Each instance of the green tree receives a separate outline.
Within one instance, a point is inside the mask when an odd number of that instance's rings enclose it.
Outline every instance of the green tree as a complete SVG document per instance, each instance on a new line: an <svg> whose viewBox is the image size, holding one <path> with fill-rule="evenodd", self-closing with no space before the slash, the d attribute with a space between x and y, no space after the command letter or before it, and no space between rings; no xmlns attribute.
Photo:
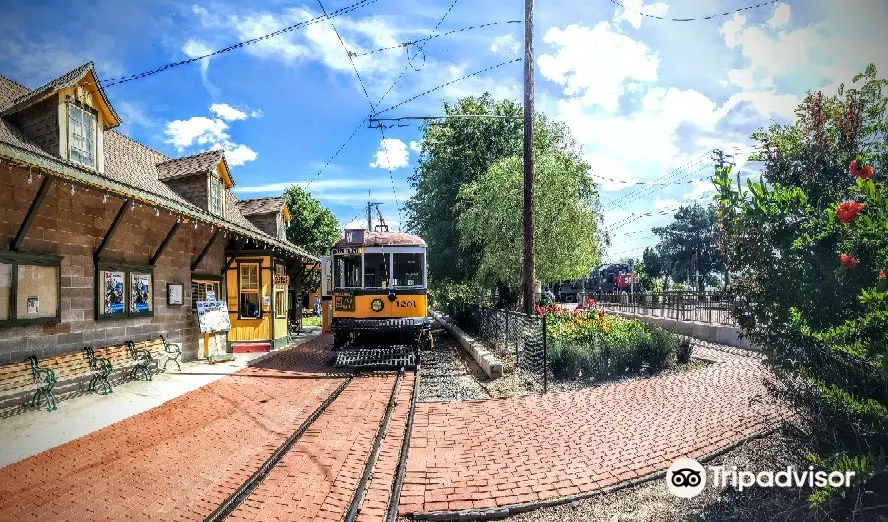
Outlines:
<svg viewBox="0 0 888 522"><path fill-rule="evenodd" d="M535 218L534 240L537 278L542 281L559 281L586 277L600 258L596 208L597 192L588 175L589 166L571 151L553 150L540 155L536 159L534 206ZM460 189L458 205L458 228L464 246L477 249L481 253L476 275L477 282L483 285L513 286L521 283L523 251L523 158L517 155L495 162L481 177Z"/></svg>
<svg viewBox="0 0 888 522"><path fill-rule="evenodd" d="M715 247L717 240L716 214L714 206L704 207L695 202L692 206L681 206L676 213L673 221L664 227L655 227L651 230L661 238L657 248L665 273L675 280L683 280L687 278L694 278L698 272L701 276L698 283L699 289L703 289L705 276L724 267L721 255Z"/></svg>
<svg viewBox="0 0 888 522"><path fill-rule="evenodd" d="M419 164L410 180L416 192L405 204L407 219L407 229L423 237L428 245L429 278L434 281L468 282L473 280L481 259L480 246L472 242L463 242L458 227L457 197L461 187L474 181L499 160L521 154L523 143L523 110L521 105L509 100L497 101L487 92L480 97L466 97L453 104L444 104L444 114L497 115L513 118L450 118L424 127ZM541 153L553 148L565 148L571 146L565 125L548 121L543 115L537 115L535 122L535 150Z"/></svg>
<svg viewBox="0 0 888 522"><path fill-rule="evenodd" d="M287 226L287 237L289 241L303 248L309 253L319 257L328 255L333 244L340 238L341 234L339 223L330 210L324 207L301 187L293 185L284 191L285 203L292 218ZM306 282L306 288L316 288L320 282L319 270L315 270Z"/></svg>
<svg viewBox="0 0 888 522"><path fill-rule="evenodd" d="M732 289L747 303L735 315L745 335L764 349L767 363L778 379L774 391L797 409L800 419L807 421L824 457L813 463L839 469L852 467L868 490L888 491L888 470L884 457L888 444L888 294L885 277L888 261L888 187L886 183L888 119L888 81L878 79L873 65L853 80L858 86L830 97L811 92L797 110L798 120L787 126L775 125L753 136L764 152L765 171L760 182L748 181L745 186L730 176L730 169L719 170L714 178L719 206L719 223L731 253L731 271L738 274ZM818 504L853 510L857 491L819 491L810 497ZM860 497L868 503L888 503L888 495ZM836 518L855 518L844 514Z"/></svg>
<svg viewBox="0 0 888 522"><path fill-rule="evenodd" d="M642 255L642 264L645 276L653 281L657 280L665 274L665 269L663 259L654 247L646 247ZM656 286L651 283L645 287L652 290Z"/></svg>

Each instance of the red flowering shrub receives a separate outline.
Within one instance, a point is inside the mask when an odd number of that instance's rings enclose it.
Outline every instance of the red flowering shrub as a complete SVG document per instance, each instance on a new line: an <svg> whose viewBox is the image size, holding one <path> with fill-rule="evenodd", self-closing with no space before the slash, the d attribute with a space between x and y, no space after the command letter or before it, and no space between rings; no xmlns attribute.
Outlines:
<svg viewBox="0 0 888 522"><path fill-rule="evenodd" d="M797 112L798 120L789 126L774 125L767 131L752 135L760 145L765 168L761 182L747 181L745 187L730 176L730 169L719 170L714 179L719 207L719 223L729 250L734 293L743 298L734 315L744 335L767 354L766 362L776 378L772 391L797 409L798 417L806 421L826 467L842 468L842 455L860 457L859 489L818 491L810 500L838 511L836 519L850 519L863 490L888 491L888 466L883 456L888 450L888 319L888 281L882 278L888 262L888 186L885 177L888 165L888 80L879 79L873 66L855 79L856 87L827 98L821 93L809 94ZM887 495L867 497L866 503L888 504Z"/></svg>
<svg viewBox="0 0 888 522"><path fill-rule="evenodd" d="M836 217L839 222L843 224L847 224L856 220L858 216L865 206L863 203L851 201L845 201L838 206L836 213Z"/></svg>

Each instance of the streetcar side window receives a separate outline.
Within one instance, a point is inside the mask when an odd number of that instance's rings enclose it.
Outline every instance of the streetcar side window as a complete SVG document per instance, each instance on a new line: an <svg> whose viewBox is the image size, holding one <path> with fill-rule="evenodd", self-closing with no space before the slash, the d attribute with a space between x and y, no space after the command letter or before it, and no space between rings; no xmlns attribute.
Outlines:
<svg viewBox="0 0 888 522"><path fill-rule="evenodd" d="M388 284L390 270L389 267L389 254L383 253L364 253L364 260L365 265L364 270L364 288L385 288Z"/></svg>
<svg viewBox="0 0 888 522"><path fill-rule="evenodd" d="M360 279L361 271L361 255L338 255L334 257L334 274L335 288L361 288L361 283Z"/></svg>
<svg viewBox="0 0 888 522"><path fill-rule="evenodd" d="M419 253L393 253L394 262L393 273L394 281L394 285L398 287L411 287L423 285L423 254Z"/></svg>

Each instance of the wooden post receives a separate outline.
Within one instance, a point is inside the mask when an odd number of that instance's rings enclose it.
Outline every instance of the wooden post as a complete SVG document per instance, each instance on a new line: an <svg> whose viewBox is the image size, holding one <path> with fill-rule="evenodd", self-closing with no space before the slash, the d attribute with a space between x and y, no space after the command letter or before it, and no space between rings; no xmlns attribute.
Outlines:
<svg viewBox="0 0 888 522"><path fill-rule="evenodd" d="M534 257L534 213L533 209L534 191L534 131L533 127L534 109L534 45L533 41L534 29L534 21L533 16L534 0L525 0L525 45L524 68L524 218L523 227L524 245L523 268L523 289L525 314L533 315L534 300L535 264Z"/></svg>

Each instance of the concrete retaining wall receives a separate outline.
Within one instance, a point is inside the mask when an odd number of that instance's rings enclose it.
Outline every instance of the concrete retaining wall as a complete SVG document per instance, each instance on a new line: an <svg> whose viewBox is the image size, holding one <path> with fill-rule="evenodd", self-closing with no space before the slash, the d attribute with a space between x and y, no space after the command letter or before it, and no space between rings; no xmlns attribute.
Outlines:
<svg viewBox="0 0 888 522"><path fill-rule="evenodd" d="M480 342L468 335L452 322L448 316L434 311L429 311L430 315L448 331L473 358L487 375L490 379L495 379L503 375L503 364Z"/></svg>
<svg viewBox="0 0 888 522"><path fill-rule="evenodd" d="M646 323L656 325L678 334L693 337L705 341L756 351L761 351L758 347L751 345L748 339L739 337L740 330L736 327L689 321L682 321L665 317L630 313L608 309L606 312L623 317L638 319Z"/></svg>

